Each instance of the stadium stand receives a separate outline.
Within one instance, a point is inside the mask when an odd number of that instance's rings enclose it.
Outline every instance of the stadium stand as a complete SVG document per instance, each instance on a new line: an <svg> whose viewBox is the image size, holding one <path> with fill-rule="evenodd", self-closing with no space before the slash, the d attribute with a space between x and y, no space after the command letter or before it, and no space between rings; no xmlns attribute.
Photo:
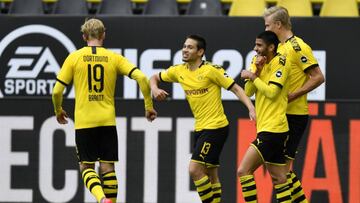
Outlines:
<svg viewBox="0 0 360 203"><path fill-rule="evenodd" d="M116 15L121 16L136 15L171 16L185 15L214 16L220 16L224 15L233 16L262 16L264 9L274 5L281 5L287 8L292 16L297 16L301 17L306 16L335 17L359 17L359 10L360 0L125 0L130 2L131 6L130 12L127 4L125 8L117 9L118 4L122 4L124 0L42 0L42 8L39 12L39 3L29 3L35 0L19 0L20 4L27 5L21 10L16 4L15 0L0 0L0 14L23 14L27 15L56 14L84 15L93 14ZM218 7L220 1L221 12L219 13L217 8L213 10L213 5L214 1ZM104 1L104 8L100 7ZM11 7L14 1L14 8ZM38 8L33 10L36 6Z"/></svg>
<svg viewBox="0 0 360 203"><path fill-rule="evenodd" d="M325 17L357 17L359 16L359 12L358 3L356 0L324 0L323 6L321 7L320 16Z"/></svg>
<svg viewBox="0 0 360 203"><path fill-rule="evenodd" d="M129 16L133 15L131 1L127 0L102 0L99 7L98 14L112 15L119 16Z"/></svg>
<svg viewBox="0 0 360 203"><path fill-rule="evenodd" d="M148 0L148 1L145 6L144 10L144 14L146 15L161 16L178 16L179 14L177 2L174 0L175 1L167 0Z"/></svg>
<svg viewBox="0 0 360 203"><path fill-rule="evenodd" d="M310 0L278 0L277 6L282 6L288 9L290 16L299 17L309 17L313 16L312 6Z"/></svg>
<svg viewBox="0 0 360 203"><path fill-rule="evenodd" d="M211 16L219 16L223 15L222 10L222 6L220 1L218 0L192 0L189 4L186 14L189 15Z"/></svg>
<svg viewBox="0 0 360 203"><path fill-rule="evenodd" d="M80 15L87 15L88 13L88 11L86 1L82 0L57 0L57 1L55 5L54 14L63 14Z"/></svg>
<svg viewBox="0 0 360 203"><path fill-rule="evenodd" d="M43 4L42 0L13 0L9 8L9 13L12 14L31 15L40 15L44 14L43 8Z"/></svg>
<svg viewBox="0 0 360 203"><path fill-rule="evenodd" d="M230 6L229 16L262 16L264 11L266 7L266 4L264 0L233 0L232 3L231 8Z"/></svg>

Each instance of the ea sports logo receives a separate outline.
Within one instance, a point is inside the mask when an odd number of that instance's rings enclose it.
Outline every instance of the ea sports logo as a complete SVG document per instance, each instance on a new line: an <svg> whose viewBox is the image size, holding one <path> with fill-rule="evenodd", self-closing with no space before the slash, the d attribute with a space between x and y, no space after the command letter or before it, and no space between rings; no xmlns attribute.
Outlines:
<svg viewBox="0 0 360 203"><path fill-rule="evenodd" d="M44 25L35 25L28 25L15 29L4 37L0 43L0 98L8 97L41 96L50 96L52 92L52 89L56 81L56 75L59 70L62 63L68 54L76 50L76 48L70 39L60 31L54 28ZM74 93L73 90L67 90L68 97L73 97Z"/></svg>

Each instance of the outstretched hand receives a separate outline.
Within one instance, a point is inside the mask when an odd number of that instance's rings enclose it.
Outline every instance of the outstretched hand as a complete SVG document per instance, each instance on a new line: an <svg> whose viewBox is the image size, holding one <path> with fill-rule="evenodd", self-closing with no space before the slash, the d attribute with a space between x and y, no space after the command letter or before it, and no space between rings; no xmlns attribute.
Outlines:
<svg viewBox="0 0 360 203"><path fill-rule="evenodd" d="M145 116L149 122L151 122L156 119L157 115L157 112L153 109L149 110L146 110L145 115Z"/></svg>
<svg viewBox="0 0 360 203"><path fill-rule="evenodd" d="M68 122L67 118L68 118L67 112L62 109L60 113L57 115L56 116L57 122L60 124L67 124Z"/></svg>
<svg viewBox="0 0 360 203"><path fill-rule="evenodd" d="M168 95L169 95L165 90L161 89L157 88L159 89L156 89L152 90L152 93L155 99L159 101L165 100Z"/></svg>

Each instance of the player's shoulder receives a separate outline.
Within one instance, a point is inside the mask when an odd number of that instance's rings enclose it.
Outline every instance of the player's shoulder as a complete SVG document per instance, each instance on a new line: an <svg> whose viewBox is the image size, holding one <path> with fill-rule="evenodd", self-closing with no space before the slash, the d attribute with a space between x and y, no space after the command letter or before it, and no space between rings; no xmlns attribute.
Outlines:
<svg viewBox="0 0 360 203"><path fill-rule="evenodd" d="M295 50L293 51L298 52L302 50L300 45L302 40L299 38L295 36L293 36L289 38L286 42L287 46L290 46L292 50Z"/></svg>
<svg viewBox="0 0 360 203"><path fill-rule="evenodd" d="M311 49L310 45L306 43L303 39L297 36L295 36L291 37L288 41L288 44L291 46L294 51L299 52L304 51L311 50Z"/></svg>
<svg viewBox="0 0 360 203"><path fill-rule="evenodd" d="M224 69L223 66L216 64L213 63L209 61L203 61L202 65L199 67L204 67L205 69L216 70L222 70Z"/></svg>
<svg viewBox="0 0 360 203"><path fill-rule="evenodd" d="M168 69L178 69L185 68L186 67L186 63L182 63L178 64L175 64L168 67Z"/></svg>
<svg viewBox="0 0 360 203"><path fill-rule="evenodd" d="M186 68L186 64L184 63L180 64L175 64L168 67L163 71L165 71L169 73L173 73L176 74L180 72L185 70Z"/></svg>
<svg viewBox="0 0 360 203"><path fill-rule="evenodd" d="M104 55L109 57L113 57L126 58L123 55L113 50L102 47L101 48L99 51L99 54Z"/></svg>
<svg viewBox="0 0 360 203"><path fill-rule="evenodd" d="M86 52L86 47L82 47L84 48L81 48L70 53L69 56L74 56L84 54L85 50Z"/></svg>
<svg viewBox="0 0 360 203"><path fill-rule="evenodd" d="M287 65L286 64L286 56L279 53L277 53L276 57L275 55L275 60L278 62L276 64L283 66Z"/></svg>
<svg viewBox="0 0 360 203"><path fill-rule="evenodd" d="M77 59L83 56L85 52L84 53L84 49L86 47L84 47L82 48L81 48L77 50L70 52L68 56L67 55L67 60L71 60L75 62L76 60L77 62Z"/></svg>

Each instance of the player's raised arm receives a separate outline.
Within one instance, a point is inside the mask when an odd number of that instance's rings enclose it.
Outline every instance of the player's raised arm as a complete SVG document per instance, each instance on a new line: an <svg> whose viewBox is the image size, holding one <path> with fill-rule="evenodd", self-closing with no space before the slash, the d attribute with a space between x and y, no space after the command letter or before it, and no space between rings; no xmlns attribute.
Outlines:
<svg viewBox="0 0 360 203"><path fill-rule="evenodd" d="M148 78L146 76L143 72L138 69L137 69L131 74L131 78L132 78L137 81L137 82L144 97L145 111L145 115L148 120L149 121L153 121L157 116L157 112L154 110L153 105L151 94L151 91Z"/></svg>

